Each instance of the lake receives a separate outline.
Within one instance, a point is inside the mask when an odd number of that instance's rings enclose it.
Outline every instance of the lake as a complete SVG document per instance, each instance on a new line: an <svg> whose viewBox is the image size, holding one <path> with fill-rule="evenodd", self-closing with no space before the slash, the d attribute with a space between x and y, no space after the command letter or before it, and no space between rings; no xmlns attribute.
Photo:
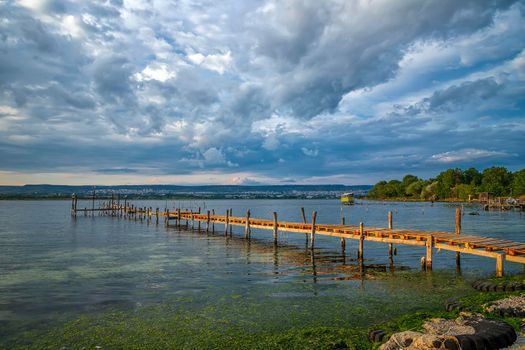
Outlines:
<svg viewBox="0 0 525 350"><path fill-rule="evenodd" d="M316 247L313 256L305 245L305 235L296 233L279 233L279 245L274 247L271 231L253 230L251 241L244 240L243 227L234 227L232 237L224 237L224 226L216 224L216 234L181 230L159 224L102 216L70 217L70 201L0 201L0 348L75 348L100 346L104 348L159 348L249 348L256 344L266 344L266 348L278 348L283 336L294 337L293 332L325 327L331 332L365 328L415 310L435 310L441 308L446 297L472 292L469 283L480 276L492 276L495 269L495 260L462 254L462 271L456 271L454 252L435 252L433 273L419 272L419 263L425 248L398 245L393 268L389 266L388 245L365 241L365 269L361 270L356 260L357 240L347 240L345 255L341 253L339 238L316 236ZM356 205L341 208L338 200L210 200L205 201L132 201L139 206L215 209L218 215L232 207L234 216L243 216L249 208L253 217L272 219L272 211L278 212L279 220L301 221L300 207L304 207L309 221L312 211L317 210L317 223L339 223L342 213L348 225L363 222L365 226L387 226L387 211L393 211L394 228L453 231L456 204L358 201ZM525 243L525 216L517 212L484 212L475 205L465 205L465 211L481 214L463 216L462 233L501 238ZM506 273L522 272L522 265L505 263ZM78 201L78 208L91 207L91 201Z"/></svg>

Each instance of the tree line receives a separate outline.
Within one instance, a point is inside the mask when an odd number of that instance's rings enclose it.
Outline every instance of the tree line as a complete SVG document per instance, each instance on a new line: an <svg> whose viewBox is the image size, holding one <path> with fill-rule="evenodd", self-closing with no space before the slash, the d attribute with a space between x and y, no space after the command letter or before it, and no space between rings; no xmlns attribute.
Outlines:
<svg viewBox="0 0 525 350"><path fill-rule="evenodd" d="M489 192L496 196L506 196L519 197L525 194L525 169L513 172L504 167L494 167L496 166L485 169L481 172L474 168L463 170L458 168L448 169L442 172L436 177L425 180L413 175L405 175L402 180L379 181L369 192L368 197L373 199L404 198L424 200L433 200L456 199L467 200L470 194L474 199L481 192Z"/></svg>

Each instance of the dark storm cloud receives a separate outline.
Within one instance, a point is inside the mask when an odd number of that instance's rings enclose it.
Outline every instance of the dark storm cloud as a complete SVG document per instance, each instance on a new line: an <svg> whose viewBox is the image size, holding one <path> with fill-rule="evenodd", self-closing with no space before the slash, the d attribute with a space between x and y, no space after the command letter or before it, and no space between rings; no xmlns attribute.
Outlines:
<svg viewBox="0 0 525 350"><path fill-rule="evenodd" d="M482 79L475 81L470 81L464 82L458 85L453 85L441 90L437 90L429 97L424 99L416 104L405 107L403 106L397 106L404 114L411 115L415 115L423 113L440 113L455 112L470 107L475 106L484 101L495 97L503 87L497 83L493 77L489 78Z"/></svg>
<svg viewBox="0 0 525 350"><path fill-rule="evenodd" d="M406 171L432 172L450 164L482 166L496 161L513 168L523 167L524 106L525 78L524 5L519 1L421 1L417 0L360 2L337 1L191 2L134 2L112 1L90 2L49 0L40 2L1 2L0 8L0 171L57 171L68 172L89 171L100 174L190 174L195 171L240 172L253 174L243 181L257 183L257 176L301 181L308 178L362 173L361 179L373 179L381 174Z"/></svg>
<svg viewBox="0 0 525 350"><path fill-rule="evenodd" d="M273 3L274 7L255 19L253 33L256 43L255 53L270 58L270 65L276 67L278 74L276 86L272 86L272 98L289 107L298 117L310 118L324 111L334 112L343 94L351 90L375 85L394 76L405 49L415 40L425 40L437 37L448 37L474 31L491 23L495 10L506 8L511 2L481 1L465 1L460 3L451 0L436 2L407 1L382 3L377 6L363 6L358 2L331 3L327 2L319 3L297 1L282 3Z"/></svg>
<svg viewBox="0 0 525 350"><path fill-rule="evenodd" d="M128 60L122 56L114 56L112 55L108 57L102 57L98 59L91 65L93 81L94 81L97 91L102 98L107 101L113 103L130 102L125 100L133 100L132 96L132 90L130 86L130 78L132 73L132 69L129 64Z"/></svg>

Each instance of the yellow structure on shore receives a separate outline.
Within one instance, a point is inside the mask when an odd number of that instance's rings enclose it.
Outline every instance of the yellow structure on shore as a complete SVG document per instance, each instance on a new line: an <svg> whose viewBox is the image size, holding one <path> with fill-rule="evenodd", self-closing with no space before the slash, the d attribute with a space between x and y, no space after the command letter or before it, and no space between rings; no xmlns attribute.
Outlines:
<svg viewBox="0 0 525 350"><path fill-rule="evenodd" d="M353 205L354 203L354 193L352 192L348 192L350 193L343 193L340 198L341 203L344 205Z"/></svg>

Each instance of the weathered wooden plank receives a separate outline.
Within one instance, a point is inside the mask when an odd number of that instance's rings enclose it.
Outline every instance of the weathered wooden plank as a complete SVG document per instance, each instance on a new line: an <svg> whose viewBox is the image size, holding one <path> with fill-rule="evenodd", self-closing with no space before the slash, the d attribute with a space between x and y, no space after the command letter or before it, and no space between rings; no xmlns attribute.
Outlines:
<svg viewBox="0 0 525 350"><path fill-rule="evenodd" d="M379 228L350 225L330 224L308 224L305 217L303 223L297 222L277 222L276 216L271 220L247 217L233 217L230 210L224 215L215 215L196 213L189 211L180 211L180 214L175 214L168 211L158 213L159 216L168 216L172 218L201 221L206 222L206 226L216 223L225 223L225 231L232 226L243 226L249 230L254 229L272 230L275 243L278 231L295 232L311 235L310 247L314 246L315 235L321 235L359 240L359 256L363 257L363 241L368 241L389 243L389 256L392 257L392 244L400 244L427 247L426 268L431 268L432 260L432 248L447 250L497 259L497 274L503 274L503 260L525 264L525 244L501 239L471 235L458 235L461 231L461 216L456 224L456 232L430 231L422 231L406 229L393 229L390 221L389 228ZM152 214L145 210L132 207L124 210L129 213ZM100 211L112 210L112 207L96 209ZM77 209L77 211L92 211L89 209Z"/></svg>

